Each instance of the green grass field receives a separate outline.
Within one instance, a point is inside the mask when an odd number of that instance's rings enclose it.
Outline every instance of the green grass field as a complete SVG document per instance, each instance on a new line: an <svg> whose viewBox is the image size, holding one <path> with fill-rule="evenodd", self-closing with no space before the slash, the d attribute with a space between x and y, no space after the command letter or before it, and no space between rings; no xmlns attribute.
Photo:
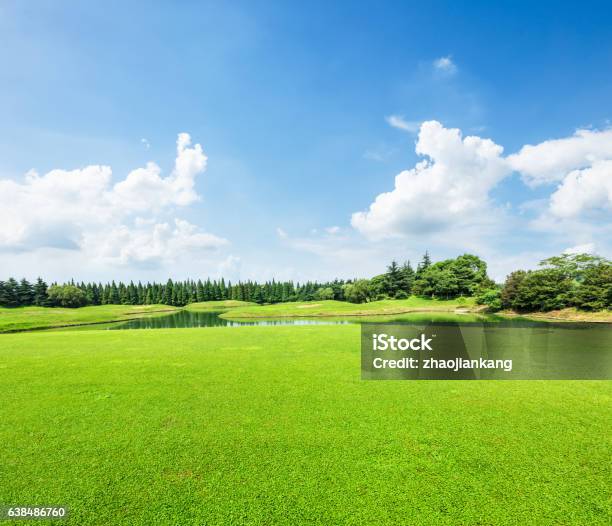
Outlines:
<svg viewBox="0 0 612 526"><path fill-rule="evenodd" d="M0 333L54 327L122 321L140 317L166 315L176 311L176 307L165 305L105 305L101 306L91 306L79 308L56 308L36 307L0 308Z"/></svg>
<svg viewBox="0 0 612 526"><path fill-rule="evenodd" d="M242 307L247 307L257 305L254 303L236 300L221 300L219 301L214 301L200 302L188 304L185 308L192 311L213 311L217 312Z"/></svg>
<svg viewBox="0 0 612 526"><path fill-rule="evenodd" d="M419 298L415 296L402 300L384 300L358 304L332 300L305 302L292 302L269 305L255 305L234 308L221 316L226 317L237 318L302 317L381 315L434 311L447 312L459 309L469 309L475 306L474 298L463 298L451 300L436 300Z"/></svg>
<svg viewBox="0 0 612 526"><path fill-rule="evenodd" d="M2 418L0 428L0 504L59 504L71 507L69 525L186 524L422 524L426 525L553 524L610 524L611 382L595 381L429 381L360 381L359 326L266 327L31 333L0 335L0 383L2 390Z"/></svg>
<svg viewBox="0 0 612 526"><path fill-rule="evenodd" d="M429 300L412 297L405 300L388 300L362 304L357 304L335 301L288 303L260 306L249 302L229 300L195 303L185 306L186 310L197 312L225 312L223 316L240 318L245 317L304 317L396 314L420 311L431 311L448 312L460 307L468 308L474 305L473 299L469 298L462 302ZM115 322L138 318L171 314L180 309L167 305L105 305L77 308L52 308L38 307L0 308L0 333Z"/></svg>

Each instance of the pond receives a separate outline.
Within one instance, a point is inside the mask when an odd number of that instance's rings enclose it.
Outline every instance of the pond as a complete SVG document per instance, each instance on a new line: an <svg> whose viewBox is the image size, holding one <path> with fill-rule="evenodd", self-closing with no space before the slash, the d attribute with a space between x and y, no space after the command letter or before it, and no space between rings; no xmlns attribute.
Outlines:
<svg viewBox="0 0 612 526"><path fill-rule="evenodd" d="M105 328L113 330L183 328L262 326L305 325L339 325L369 323L401 323L421 325L426 324L455 324L466 325L477 324L484 327L505 328L544 328L549 331L558 329L575 330L612 328L612 324L605 324L537 321L524 318L509 318L500 316L469 313L435 312L419 312L393 315L328 317L270 318L239 318L235 319L220 317L223 312L203 312L183 310L163 316L141 318L104 325L93 325L88 328L95 329Z"/></svg>
<svg viewBox="0 0 612 526"><path fill-rule="evenodd" d="M219 317L220 312L199 312L182 310L175 313L163 316L135 319L110 325L106 328L113 330L136 329L186 328L219 327L231 327L261 325L297 325L346 324L351 322L346 320L327 319L252 319L230 320Z"/></svg>

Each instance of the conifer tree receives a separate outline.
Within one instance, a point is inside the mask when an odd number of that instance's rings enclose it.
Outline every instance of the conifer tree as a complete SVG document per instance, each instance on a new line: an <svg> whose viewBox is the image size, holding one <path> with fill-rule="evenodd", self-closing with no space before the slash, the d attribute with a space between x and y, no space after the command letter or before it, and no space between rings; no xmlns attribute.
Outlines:
<svg viewBox="0 0 612 526"><path fill-rule="evenodd" d="M6 283L4 281L0 281L0 306L8 306L9 301L7 287Z"/></svg>
<svg viewBox="0 0 612 526"><path fill-rule="evenodd" d="M4 284L3 305L9 307L15 307L19 306L18 285L17 281L13 278L9 278Z"/></svg>
<svg viewBox="0 0 612 526"><path fill-rule="evenodd" d="M396 261L392 261L390 265L387 268L387 273L385 274L384 285L384 290L390 297L395 297L397 293L401 287L401 278L402 276L401 271Z"/></svg>
<svg viewBox="0 0 612 526"><path fill-rule="evenodd" d="M413 283L415 279L415 272L412 267L409 261L405 261L400 270L401 274L400 286L400 290L404 291L407 295L411 294L412 290Z"/></svg>
<svg viewBox="0 0 612 526"><path fill-rule="evenodd" d="M22 278L17 287L17 294L18 304L21 306L28 306L33 304L34 300L34 294L32 285L24 278Z"/></svg>
<svg viewBox="0 0 612 526"><path fill-rule="evenodd" d="M43 278L38 277L36 283L33 288L34 298L34 304L38 306L46 306L48 302L47 288L47 284L41 279Z"/></svg>
<svg viewBox="0 0 612 526"><path fill-rule="evenodd" d="M120 304L119 290L118 289L114 281L112 281L108 298L108 303L111 304Z"/></svg>
<svg viewBox="0 0 612 526"><path fill-rule="evenodd" d="M417 267L416 276L417 278L421 277L421 276L425 270L431 266L431 259L429 255L428 251L426 251L421 262L419 263Z"/></svg>

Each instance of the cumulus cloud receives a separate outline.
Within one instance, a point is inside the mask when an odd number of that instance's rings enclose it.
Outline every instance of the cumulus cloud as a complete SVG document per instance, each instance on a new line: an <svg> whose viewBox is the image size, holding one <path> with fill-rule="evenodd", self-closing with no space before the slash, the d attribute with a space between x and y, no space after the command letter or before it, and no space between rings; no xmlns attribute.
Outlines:
<svg viewBox="0 0 612 526"><path fill-rule="evenodd" d="M452 60L450 55L445 57L440 57L433 61L433 65L436 70L448 74L453 74L457 71L457 67Z"/></svg>
<svg viewBox="0 0 612 526"><path fill-rule="evenodd" d="M524 181L531 186L535 186L563 181L569 172L593 166L599 161L612 159L612 129L600 131L596 130L578 129L572 137L544 141L536 145L525 145L515 154L509 156L508 161L511 167L522 174Z"/></svg>
<svg viewBox="0 0 612 526"><path fill-rule="evenodd" d="M131 211L140 211L150 209L158 209L171 205L186 206L199 199L195 191L195 177L206 169L207 159L199 143L190 149L191 140L189 134L183 133L178 135L177 146L177 153L174 170L167 178L160 177L161 169L154 162L147 163L146 167L134 170L123 180L114 185L111 197L117 206L125 208Z"/></svg>
<svg viewBox="0 0 612 526"><path fill-rule="evenodd" d="M517 204L523 219L532 216L528 224L532 229L554 233L556 237L575 243L587 243L595 236L608 236L612 228L610 213L612 209L612 130L578 130L573 136L524 146L517 153L504 157L502 147L490 140L474 136L463 137L459 130L446 128L436 121L428 121L421 125L415 152L424 158L411 169L403 171L395 177L395 189L378 195L367 210L353 213L351 225L372 240L443 231L449 242L456 233L466 242L471 233L473 240L508 227L510 221L518 221L519 215L511 216L504 207L495 203L490 194L501 180L517 171L528 186L548 185L553 187L547 197Z"/></svg>
<svg viewBox="0 0 612 526"><path fill-rule="evenodd" d="M442 230L452 224L459 225L470 223L488 224L495 211L489 199L489 191L510 172L502 156L503 148L490 140L472 136L463 137L458 129L448 129L436 121L426 121L421 126L416 147L416 153L426 158L411 169L402 172L395 177L395 187L392 191L380 194L366 211L354 213L351 220L352 226L370 238L375 239Z"/></svg>
<svg viewBox="0 0 612 526"><path fill-rule="evenodd" d="M553 184L557 186L550 196L547 208L537 220L536 225L542 227L554 225L555 219L567 220L572 219L577 220L582 216L605 213L612 209L612 129L600 130L578 129L572 137L545 141L536 145L524 145L519 152L507 158L509 165L521 174L525 183L532 187Z"/></svg>
<svg viewBox="0 0 612 526"><path fill-rule="evenodd" d="M412 133L416 133L419 129L420 123L416 121L407 121L404 117L397 115L391 115L386 117L385 118L386 122L391 126L400 130Z"/></svg>
<svg viewBox="0 0 612 526"><path fill-rule="evenodd" d="M199 144L191 146L190 135L183 133L178 136L175 166L169 177L162 177L160 168L152 162L129 173L123 180L113 184L111 167L96 165L74 170L55 169L43 175L30 171L21 182L0 178L0 249L26 251L44 247L50 247L82 250L95 257L100 257L121 263L162 260L195 250L204 250L224 245L226 241L210 234L200 232L197 227L179 219L160 221L156 217L193 203L199 198L195 190L195 177L206 169L207 158Z"/></svg>
<svg viewBox="0 0 612 526"><path fill-rule="evenodd" d="M575 170L568 173L550 198L550 212L554 215L561 218L572 218L591 210L612 210L612 160L595 161L591 167L580 170Z"/></svg>

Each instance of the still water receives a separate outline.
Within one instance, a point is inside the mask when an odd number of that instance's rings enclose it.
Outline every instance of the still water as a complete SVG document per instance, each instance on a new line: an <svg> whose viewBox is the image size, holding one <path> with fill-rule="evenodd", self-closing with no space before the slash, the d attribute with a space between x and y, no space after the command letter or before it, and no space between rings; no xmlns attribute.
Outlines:
<svg viewBox="0 0 612 526"><path fill-rule="evenodd" d="M183 328L220 327L229 327L261 325L303 325L334 324L347 324L351 321L332 319L328 320L304 319L255 319L229 320L219 317L220 312L197 312L183 310L169 315L147 318L141 318L113 324L107 328L114 330L133 329Z"/></svg>
<svg viewBox="0 0 612 526"><path fill-rule="evenodd" d="M600 323L583 323L538 321L521 318L508 318L499 316L468 313L463 314L440 312L421 312L384 316L368 316L277 318L245 318L227 319L220 317L221 312L198 312L183 310L171 314L155 317L135 319L123 322L113 323L106 326L99 325L89 327L95 329L106 328L114 330L140 329L224 327L287 325L326 325L372 323L402 323L418 325L427 324L477 325L497 329L540 329L540 333L548 333L558 331L578 331L582 337L590 331L612 333L612 324Z"/></svg>

